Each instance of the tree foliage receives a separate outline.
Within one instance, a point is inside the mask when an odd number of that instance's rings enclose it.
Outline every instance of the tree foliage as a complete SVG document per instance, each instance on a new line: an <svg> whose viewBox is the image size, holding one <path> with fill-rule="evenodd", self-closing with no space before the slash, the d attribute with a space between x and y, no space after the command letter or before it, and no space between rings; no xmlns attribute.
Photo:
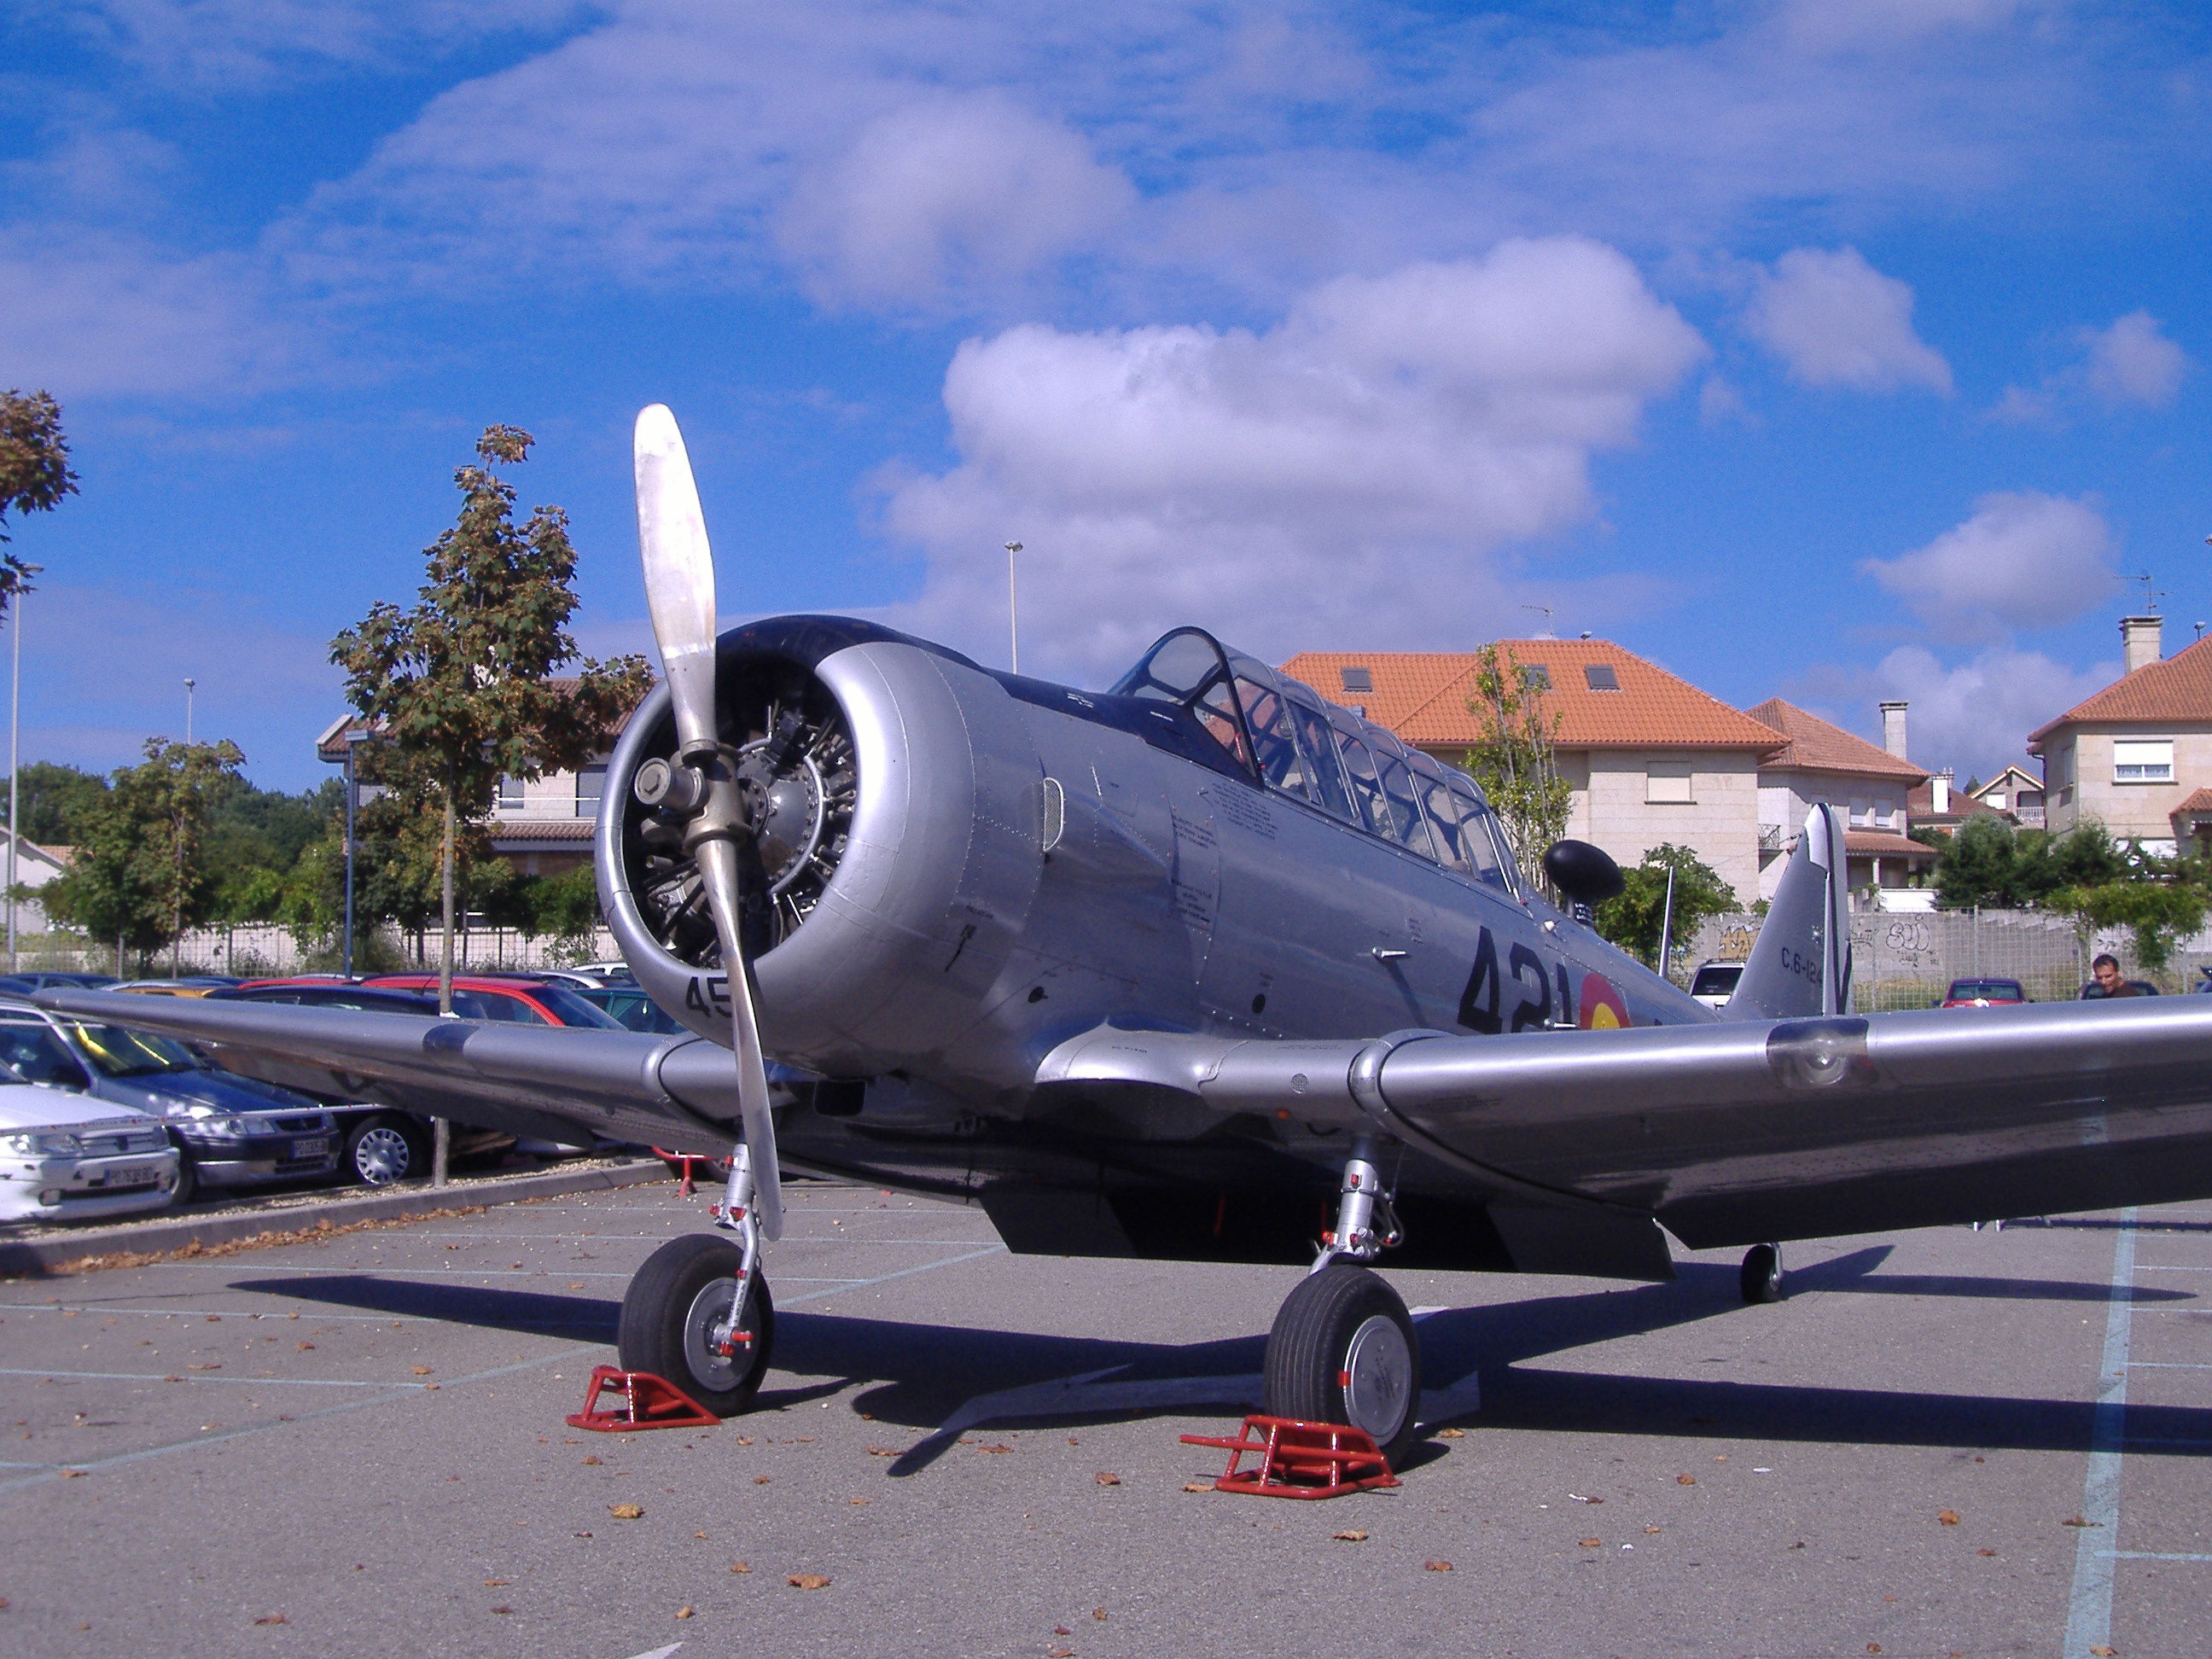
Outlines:
<svg viewBox="0 0 2212 1659"><path fill-rule="evenodd" d="M393 898L403 901L418 873L422 810L434 802L439 815L438 867L456 888L451 901L441 895L445 963L451 963L453 913L462 875L464 828L489 816L501 775L530 778L580 765L594 753L604 729L641 699L651 678L641 657L581 662L573 688L552 684L554 673L579 657L566 626L578 603L571 586L577 560L561 509L539 506L520 528L513 522L516 490L491 469L524 461L532 439L515 428L492 426L476 446L480 464L457 469L454 480L465 500L456 525L426 550L427 579L411 610L380 600L361 623L332 641L331 659L346 671L348 699L376 733L366 759L369 776L392 792Z"/></svg>
<svg viewBox="0 0 2212 1659"><path fill-rule="evenodd" d="M8 514L53 510L65 495L76 492L76 477L69 465L69 447L61 424L59 404L43 390L25 393L17 388L0 392L0 550L9 542L5 522ZM28 567L11 550L0 550L0 615L26 584Z"/></svg>
<svg viewBox="0 0 2212 1659"><path fill-rule="evenodd" d="M1556 766L1555 741L1563 715L1546 708L1542 694L1547 683L1541 670L1514 662L1492 643L1477 651L1474 687L1465 705L1479 723L1479 741L1468 750L1461 763L1476 780L1502 823L1518 862L1525 871L1540 871L1542 854L1565 834L1571 800L1571 787Z"/></svg>
<svg viewBox="0 0 2212 1659"><path fill-rule="evenodd" d="M107 789L82 811L77 825L76 860L39 894L51 916L80 927L99 941L115 940L143 952L157 949L209 917L216 882L202 852L212 795L234 775L244 757L234 743L184 744L157 738L147 740L143 763L116 771Z"/></svg>
<svg viewBox="0 0 2212 1659"><path fill-rule="evenodd" d="M1686 945L1705 919L1740 908L1735 891L1691 849L1666 843L1648 850L1637 866L1623 871L1624 891L1596 908L1594 923L1601 935L1665 971L1656 957L1666 921L1668 876L1674 874L1672 939L1677 945Z"/></svg>
<svg viewBox="0 0 2212 1659"><path fill-rule="evenodd" d="M38 846L74 845L79 838L79 826L86 810L96 805L109 788L104 778L72 766L50 763L30 763L22 766L15 786L25 840ZM6 802L5 780L0 778L0 816L3 816Z"/></svg>
<svg viewBox="0 0 2212 1659"><path fill-rule="evenodd" d="M2131 879L2146 872L2142 860L2116 845L2100 823L2086 823L2057 837L2034 828L2017 830L2000 817L1972 817L1959 829L1937 860L1935 874L1939 902L1944 908L2046 907L2052 896L2063 889L2087 889Z"/></svg>

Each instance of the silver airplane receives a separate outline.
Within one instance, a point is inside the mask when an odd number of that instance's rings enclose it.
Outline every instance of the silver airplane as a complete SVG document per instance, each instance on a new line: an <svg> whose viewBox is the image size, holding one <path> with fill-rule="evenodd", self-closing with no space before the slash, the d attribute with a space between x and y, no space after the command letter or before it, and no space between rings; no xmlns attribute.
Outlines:
<svg viewBox="0 0 2212 1659"><path fill-rule="evenodd" d="M604 913L639 981L693 1036L416 1020L402 1015L50 991L46 1006L204 1043L235 1070L513 1131L574 1139L579 1130L732 1159L714 1230L670 1241L633 1276L620 1315L622 1364L665 1375L721 1415L745 1410L771 1362L775 1315L760 1247L781 1234L783 1168L980 1205L1014 1251L1305 1265L1267 1342L1265 1402L1273 1414L1358 1425L1394 1456L1414 1432L1419 1342L1402 1301L1370 1263L1667 1279L1670 1234L1690 1248L1743 1247L1746 1299L1780 1293L1780 1241L2212 1195L2212 998L1850 1015L1842 827L1828 807L1810 813L1732 1001L1711 1012L1610 945L1588 923L1622 878L1599 848L1563 841L1542 860L1557 905L1516 861L1474 782L1196 628L1169 633L1109 692L1005 674L869 622L800 615L716 632L714 573L693 479L672 416L656 404L638 418L635 455L641 544L665 679L629 723L611 764L594 850Z"/></svg>

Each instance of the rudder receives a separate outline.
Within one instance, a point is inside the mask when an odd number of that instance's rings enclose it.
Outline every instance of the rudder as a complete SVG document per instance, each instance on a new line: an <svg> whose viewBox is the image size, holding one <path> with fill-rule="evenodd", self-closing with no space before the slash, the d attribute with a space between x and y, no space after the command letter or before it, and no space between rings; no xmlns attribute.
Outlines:
<svg viewBox="0 0 2212 1659"><path fill-rule="evenodd" d="M1850 965L1846 864L1842 823L1834 808L1822 802L1811 808L1734 994L1721 1011L1723 1019L1796 1018L1839 1014L1848 1007Z"/></svg>

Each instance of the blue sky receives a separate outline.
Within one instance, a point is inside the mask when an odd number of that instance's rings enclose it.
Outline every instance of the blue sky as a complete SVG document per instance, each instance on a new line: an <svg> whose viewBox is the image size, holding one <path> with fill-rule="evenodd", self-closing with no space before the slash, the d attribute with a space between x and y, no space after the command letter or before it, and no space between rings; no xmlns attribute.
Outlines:
<svg viewBox="0 0 2212 1659"><path fill-rule="evenodd" d="M378 598L408 599L477 430L502 421L538 434L521 495L568 507L582 556L580 640L597 653L644 646L626 447L636 407L666 400L684 422L717 544L726 613L856 610L1004 662L1004 541L1023 542L1023 666L1100 684L1164 627L1194 620L1276 660L1300 649L1454 648L1554 623L1617 639L1741 706L1780 693L1873 735L1878 698L1911 700L1916 761L1989 774L2037 724L2114 676L2129 575L2153 575L2175 649L2212 611L2205 239L2212 29L2202 8L2072 0L1766 0L1696 4L1361 5L751 4L732 0L20 0L0 21L0 386L46 386L64 403L83 493L14 527L17 551L48 569L25 619L27 755L106 769L183 724L183 678L198 680L198 732L234 737L264 785L313 783L312 737L339 708L326 641Z"/></svg>

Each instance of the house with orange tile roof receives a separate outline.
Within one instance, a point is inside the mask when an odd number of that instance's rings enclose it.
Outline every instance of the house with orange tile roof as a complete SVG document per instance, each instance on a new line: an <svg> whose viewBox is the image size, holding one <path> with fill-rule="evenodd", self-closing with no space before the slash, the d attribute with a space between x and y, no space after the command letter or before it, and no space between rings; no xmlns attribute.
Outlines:
<svg viewBox="0 0 2212 1659"><path fill-rule="evenodd" d="M1626 866L1662 842L1690 848L1749 904L1759 893L1759 774L1763 759L1788 743L1782 733L1610 641L1540 638L1498 642L1507 660L1540 672L1544 710L1559 720L1555 744L1559 768L1572 792L1567 836L1595 842ZM1457 764L1480 734L1480 723L1468 706L1479 660L1474 653L1306 652L1282 665L1283 671L1449 763Z"/></svg>
<svg viewBox="0 0 2212 1659"><path fill-rule="evenodd" d="M1929 773L1903 758L1776 696L1744 712L1778 733L1784 744L1764 760L1759 773L1759 896L1771 898L1806 814L1815 802L1831 805L1846 817L1845 847L1850 886L1856 891L1874 890L1884 908L1932 908L1934 892L1926 885L1937 854L1936 849L1908 838L1910 792L1929 781ZM1903 703L1884 704L1886 735L1900 752L1905 746Z"/></svg>
<svg viewBox="0 0 2212 1659"><path fill-rule="evenodd" d="M2022 827L2043 828L2045 821L2045 796L2043 782L2016 764L2008 763L1998 775L1984 783L1974 785L1967 792L1972 799L1998 812L2007 814Z"/></svg>
<svg viewBox="0 0 2212 1659"><path fill-rule="evenodd" d="M626 715L606 730L592 761L576 771L550 772L534 781L502 776L488 828L492 852L507 860L521 875L561 874L591 861L592 842L609 759L629 718ZM365 729L356 714L334 721L317 740L317 757L330 764L344 765L349 738L359 742ZM556 676L550 683L556 689L574 689L578 681ZM373 786L362 785L361 799L366 801L379 793Z"/></svg>
<svg viewBox="0 0 2212 1659"><path fill-rule="evenodd" d="M2212 781L2212 639L2200 639L2170 659L2162 658L2162 617L2141 615L2121 619L2126 672L2123 678L2038 729L2028 739L2029 753L2041 757L2044 764L2046 826L2057 834L2092 821L2101 823L2114 837L2139 842L2145 851L2169 856L2180 841L2194 837L2195 801Z"/></svg>

